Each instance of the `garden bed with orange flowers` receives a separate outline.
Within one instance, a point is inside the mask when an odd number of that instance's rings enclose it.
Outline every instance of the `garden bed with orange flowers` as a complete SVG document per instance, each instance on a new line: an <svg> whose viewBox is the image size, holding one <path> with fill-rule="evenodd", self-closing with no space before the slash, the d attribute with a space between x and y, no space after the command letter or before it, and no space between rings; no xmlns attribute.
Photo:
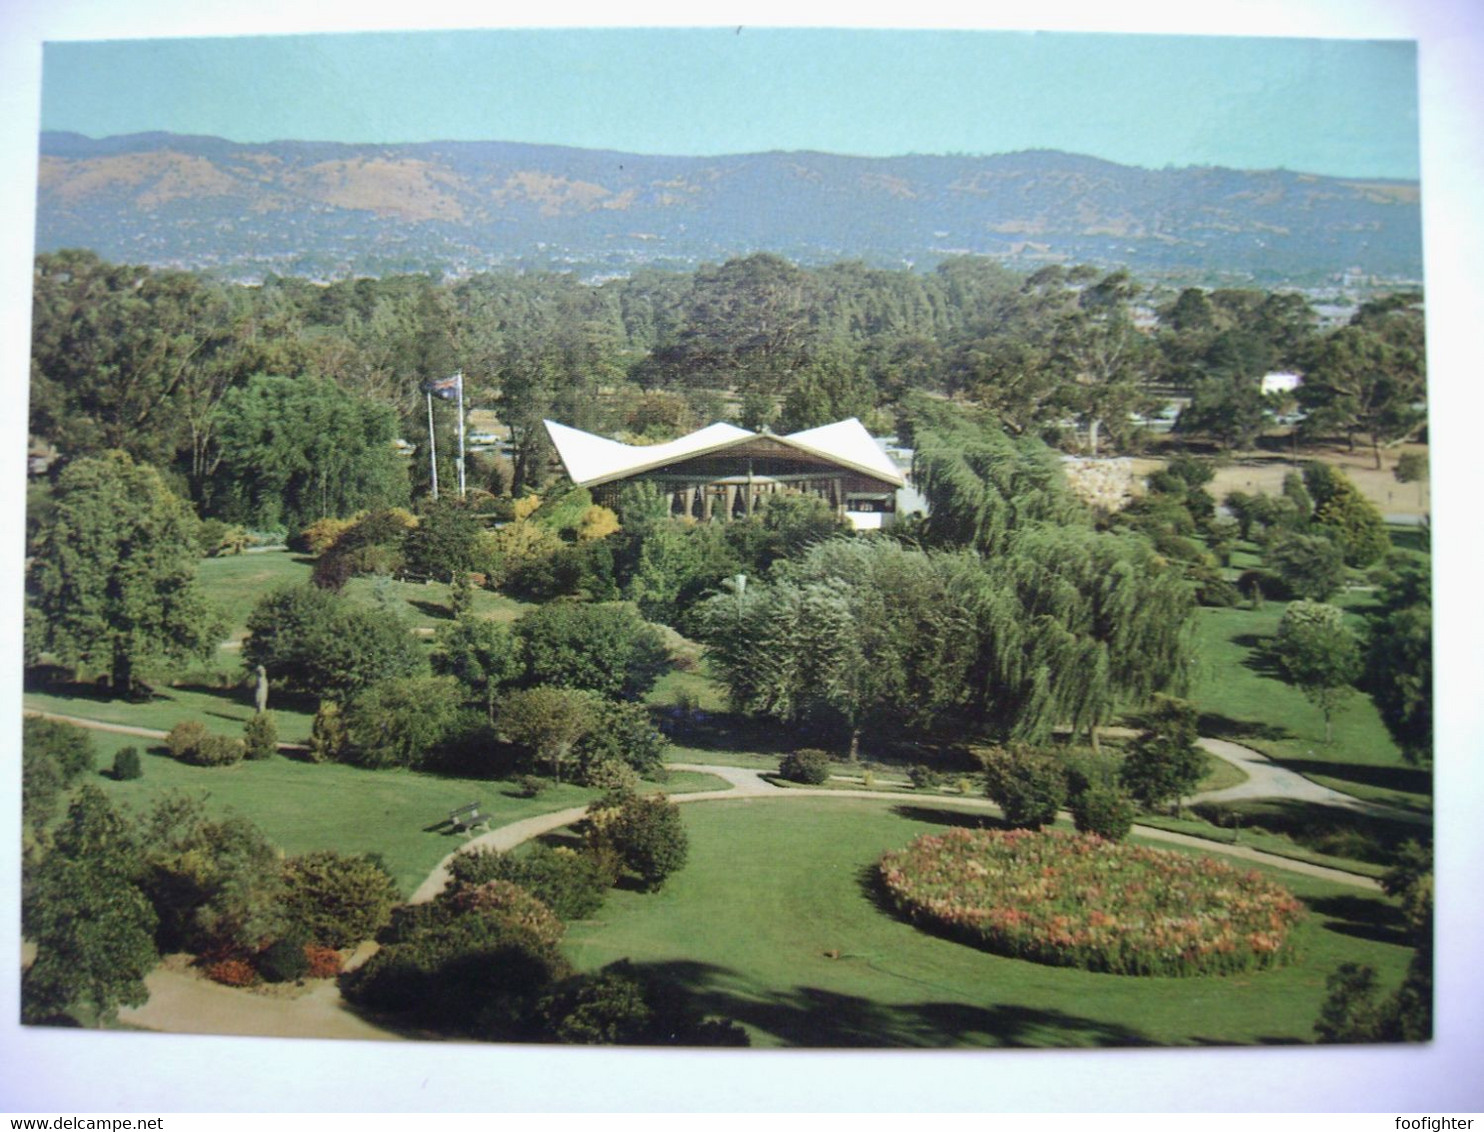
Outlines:
<svg viewBox="0 0 1484 1132"><path fill-rule="evenodd" d="M1255 873L1208 859L1052 831L956 829L919 838L902 850L884 855L879 866L881 881L895 908L913 922L1003 955L1047 964L1129 975L1185 976L1242 972L1279 966L1295 958L1293 930L1303 916L1303 904L1287 890Z"/></svg>

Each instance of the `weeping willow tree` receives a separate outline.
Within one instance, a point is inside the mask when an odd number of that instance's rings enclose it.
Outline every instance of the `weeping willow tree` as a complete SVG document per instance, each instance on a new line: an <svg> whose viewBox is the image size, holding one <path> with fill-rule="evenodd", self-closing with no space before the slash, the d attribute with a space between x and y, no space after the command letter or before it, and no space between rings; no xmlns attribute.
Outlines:
<svg viewBox="0 0 1484 1132"><path fill-rule="evenodd" d="M974 707L984 726L1003 737L1038 741L1060 725L1085 733L1096 744L1096 728L1124 708L1144 703L1157 692L1182 694L1188 687L1192 664L1193 592L1175 564L1166 563L1140 535L1101 533L1088 528L1042 526L1020 531L999 556L982 560L985 579L975 611L979 632L979 656L974 675Z"/></svg>
<svg viewBox="0 0 1484 1132"><path fill-rule="evenodd" d="M844 730L851 759L857 758L862 731L898 731L927 725L943 712L967 701L968 674L977 654L977 634L970 606L979 567L961 556L929 554L883 540L836 539L816 545L803 559L781 565L768 583L733 584L702 606L700 615L713 666L727 685L735 709L770 716L784 723L804 722Z"/></svg>
<svg viewBox="0 0 1484 1132"><path fill-rule="evenodd" d="M1067 491L1057 458L1044 444L1033 438L1012 439L993 425L949 418L939 410L918 408L925 418L914 430L916 446L913 463L913 480L930 505L925 525L926 541L937 547L970 547L987 556L1003 553L1016 532L1044 523L1085 524L1090 521L1085 508Z"/></svg>

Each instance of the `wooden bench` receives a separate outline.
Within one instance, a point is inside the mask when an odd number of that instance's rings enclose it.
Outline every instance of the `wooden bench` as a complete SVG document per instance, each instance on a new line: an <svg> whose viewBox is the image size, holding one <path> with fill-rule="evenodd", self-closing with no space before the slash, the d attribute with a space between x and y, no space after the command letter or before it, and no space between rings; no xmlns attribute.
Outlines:
<svg viewBox="0 0 1484 1132"><path fill-rule="evenodd" d="M472 802L449 812L449 823L456 832L468 832L476 826L482 825L488 830L490 818L480 810L480 802Z"/></svg>

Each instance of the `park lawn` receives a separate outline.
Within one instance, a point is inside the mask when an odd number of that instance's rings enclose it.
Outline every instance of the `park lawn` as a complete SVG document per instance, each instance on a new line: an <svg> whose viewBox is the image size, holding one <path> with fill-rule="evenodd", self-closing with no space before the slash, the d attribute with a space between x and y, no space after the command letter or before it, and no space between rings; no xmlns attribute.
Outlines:
<svg viewBox="0 0 1484 1132"><path fill-rule="evenodd" d="M997 956L917 930L876 904L869 879L880 854L951 822L972 821L946 799L894 805L862 799L792 798L708 802L682 808L691 843L688 864L655 894L615 890L597 918L569 926L564 948L580 968L589 971L622 958L682 985L705 1012L732 1018L747 1027L755 1046L835 1047L1076 1046L1255 1044L1311 1042L1328 975L1345 960L1372 964L1386 989L1399 985L1412 952L1397 937L1398 914L1385 898L1350 887L1285 873L1275 874L1312 908L1303 962L1280 970L1231 977L1137 978L1055 968Z"/></svg>
<svg viewBox="0 0 1484 1132"><path fill-rule="evenodd" d="M178 686L157 686L150 700L138 701L98 697L81 688L24 692L23 707L26 712L45 712L165 732L183 720L196 720L204 724L210 731L237 738L255 711L253 689L247 686L215 687L195 683ZM311 704L302 698L270 697L270 707L276 719L279 742L300 743L308 741L314 713Z"/></svg>
<svg viewBox="0 0 1484 1132"><path fill-rule="evenodd" d="M1276 631L1286 605L1270 601L1259 608L1200 608L1196 620L1196 650L1200 662L1190 697L1202 712L1201 733L1247 745L1321 784L1370 801L1378 801L1420 813L1431 812L1431 775L1406 764L1369 697L1358 692L1347 699L1334 718L1334 740L1326 746L1322 714L1297 689L1286 683L1262 653ZM1352 610L1370 600L1367 593L1351 592L1337 597L1335 604Z"/></svg>
<svg viewBox="0 0 1484 1132"><path fill-rule="evenodd" d="M270 841L290 856L321 849L381 854L404 897L420 884L442 858L466 842L466 836L439 830L451 810L477 800L491 816L491 829L542 813L587 804L597 792L573 785L550 786L535 798L519 798L513 783L397 770L370 770L338 764L316 764L284 757L211 768L194 767L175 761L149 741L118 734L91 732L99 773L86 779L101 787L112 799L140 813L173 789L204 796L212 812L232 811L257 825ZM663 785L645 783L645 788L681 792L724 788L725 782L711 775L674 771ZM144 774L140 779L118 782L106 773L118 748L131 745L141 750Z"/></svg>

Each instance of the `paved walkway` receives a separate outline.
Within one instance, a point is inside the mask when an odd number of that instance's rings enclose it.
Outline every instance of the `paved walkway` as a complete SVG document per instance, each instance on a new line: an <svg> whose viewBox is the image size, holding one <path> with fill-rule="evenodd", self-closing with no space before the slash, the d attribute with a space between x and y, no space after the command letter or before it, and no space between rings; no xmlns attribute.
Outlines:
<svg viewBox="0 0 1484 1132"><path fill-rule="evenodd" d="M192 973L160 967L145 979L151 996L144 1006L120 1011L121 1020L152 1030L184 1033L377 1040L397 1039L402 1036L374 1025L345 1008L334 981L323 981L298 997L272 997L221 986ZM1240 768L1249 777L1238 786L1194 796L1191 802L1275 797L1342 807L1353 811L1423 821L1418 815L1358 799L1321 786L1275 764L1257 752L1227 741L1201 738L1202 748ZM985 798L902 791L779 786L767 780L761 770L679 762L672 768L715 775L727 782L727 788L672 795L678 805L722 799L781 799L805 797L860 798L881 801L937 802L997 814L999 808ZM1262 864L1371 891L1380 890L1372 878L1270 854L1246 846L1223 843L1137 824L1133 830L1142 837ZM510 823L464 842L455 853L482 846L504 851L580 820L586 807L574 807ZM85 727L150 738L165 738L165 732L50 713L32 713ZM451 854L443 859L409 898L411 904L431 900L448 885ZM354 965L373 953L375 944L365 944L352 959Z"/></svg>

